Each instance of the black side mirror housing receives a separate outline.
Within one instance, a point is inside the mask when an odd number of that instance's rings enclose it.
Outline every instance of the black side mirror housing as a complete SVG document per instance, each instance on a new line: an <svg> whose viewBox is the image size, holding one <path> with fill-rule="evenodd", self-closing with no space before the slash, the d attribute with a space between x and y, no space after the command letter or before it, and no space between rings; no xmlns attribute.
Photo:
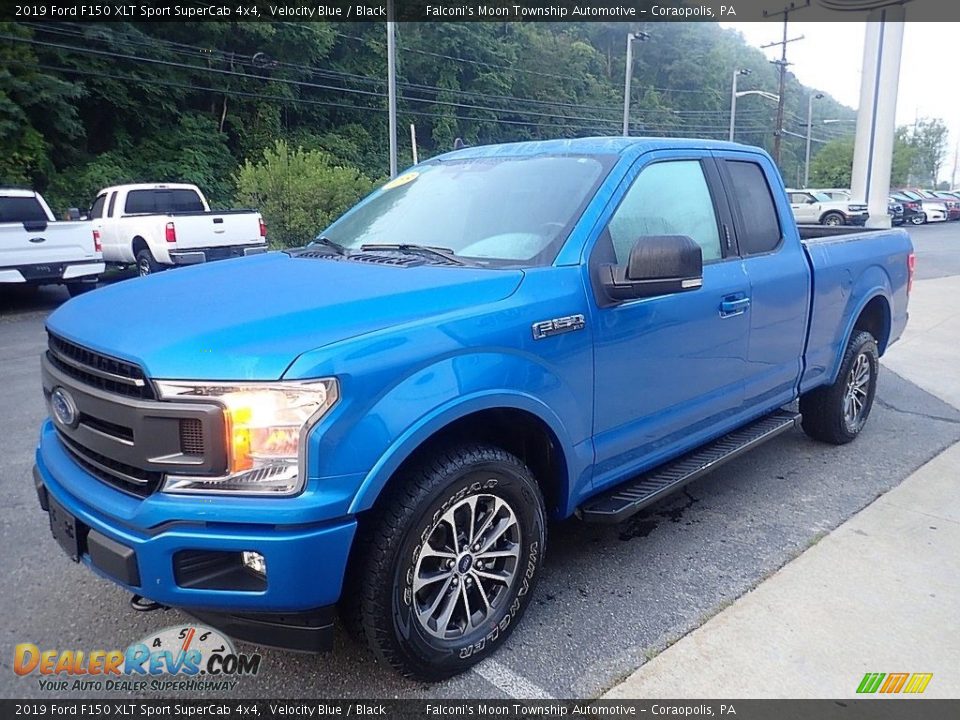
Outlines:
<svg viewBox="0 0 960 720"><path fill-rule="evenodd" d="M601 282L605 292L611 300L618 301L672 294L699 289L702 285L702 252L700 246L688 236L673 235L643 237L637 240L632 249L626 265L606 265L601 268Z"/></svg>

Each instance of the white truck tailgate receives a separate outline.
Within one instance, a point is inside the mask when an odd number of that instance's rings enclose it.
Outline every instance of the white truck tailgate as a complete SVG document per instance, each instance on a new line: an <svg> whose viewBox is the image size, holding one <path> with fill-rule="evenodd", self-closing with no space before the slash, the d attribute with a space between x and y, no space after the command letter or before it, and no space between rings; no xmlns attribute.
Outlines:
<svg viewBox="0 0 960 720"><path fill-rule="evenodd" d="M260 234L260 213L244 211L240 212L232 211L221 213L215 211L203 214L175 215L168 216L167 220L175 225L176 243L171 245L171 249L180 250L198 248L210 248L251 244L260 244L264 241Z"/></svg>
<svg viewBox="0 0 960 720"><path fill-rule="evenodd" d="M30 223L8 223L0 224L0 268L41 263L45 264L78 262L98 259L101 255L94 250L93 225L88 221L60 221L47 223L41 231L41 225Z"/></svg>

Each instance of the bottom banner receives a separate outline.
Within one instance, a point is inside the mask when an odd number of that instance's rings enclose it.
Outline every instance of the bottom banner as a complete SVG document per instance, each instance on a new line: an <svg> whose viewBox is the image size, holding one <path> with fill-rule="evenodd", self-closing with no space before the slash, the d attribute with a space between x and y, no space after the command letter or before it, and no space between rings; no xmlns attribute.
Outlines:
<svg viewBox="0 0 960 720"><path fill-rule="evenodd" d="M263 718L268 720L298 718L427 718L490 717L511 719L542 718L691 718L718 717L742 720L788 720L799 719L832 720L883 720L887 719L932 720L960 717L960 700L733 700L593 701L557 700L548 702L517 700L232 700L169 700L145 699L136 701L78 700L31 701L0 700L0 718L127 718Z"/></svg>

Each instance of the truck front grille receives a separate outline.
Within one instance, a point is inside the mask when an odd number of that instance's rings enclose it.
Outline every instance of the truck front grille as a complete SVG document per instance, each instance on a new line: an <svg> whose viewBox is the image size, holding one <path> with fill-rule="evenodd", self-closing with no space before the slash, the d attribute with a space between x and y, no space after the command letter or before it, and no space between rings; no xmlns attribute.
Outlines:
<svg viewBox="0 0 960 720"><path fill-rule="evenodd" d="M162 479L162 473L144 470L125 464L99 454L72 441L63 432L58 432L58 437L76 462L91 474L107 484L134 495L145 497L156 491Z"/></svg>
<svg viewBox="0 0 960 720"><path fill-rule="evenodd" d="M51 363L66 375L98 389L138 399L154 399L153 391L143 372L137 365L83 348L51 333L48 337L48 347L47 356Z"/></svg>
<svg viewBox="0 0 960 720"><path fill-rule="evenodd" d="M51 402L51 417L62 445L76 463L102 482L136 496L144 497L158 490L167 475L221 476L226 468L226 424L221 406L197 401L160 401L155 398L151 384L140 366L80 346L50 333L41 369L45 397ZM59 389L63 394L59 401L74 405L77 415L75 421L53 412L52 398Z"/></svg>

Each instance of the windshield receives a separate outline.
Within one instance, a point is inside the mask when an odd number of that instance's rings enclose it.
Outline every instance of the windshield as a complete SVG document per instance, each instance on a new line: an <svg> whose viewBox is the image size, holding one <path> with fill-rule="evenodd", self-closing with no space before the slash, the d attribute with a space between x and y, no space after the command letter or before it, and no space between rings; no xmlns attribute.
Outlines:
<svg viewBox="0 0 960 720"><path fill-rule="evenodd" d="M482 264L538 265L551 263L613 160L595 156L554 155L530 157L493 157L429 162L392 179L320 235L353 251L374 244L408 244L446 248L455 255Z"/></svg>
<svg viewBox="0 0 960 720"><path fill-rule="evenodd" d="M820 192L814 192L812 194L818 202L831 202L832 198L828 194Z"/></svg>

